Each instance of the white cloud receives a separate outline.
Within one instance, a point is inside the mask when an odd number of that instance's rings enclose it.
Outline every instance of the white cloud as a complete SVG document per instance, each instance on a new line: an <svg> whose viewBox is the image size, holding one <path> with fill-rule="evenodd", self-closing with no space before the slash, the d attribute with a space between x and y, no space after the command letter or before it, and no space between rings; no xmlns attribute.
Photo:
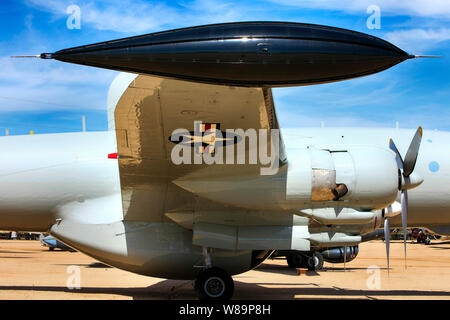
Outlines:
<svg viewBox="0 0 450 320"><path fill-rule="evenodd" d="M450 1L446 0L361 0L349 0L344 2L341 0L272 0L270 2L291 6L316 9L333 10L352 13L359 12L365 14L368 6L373 5L379 6L381 10L381 14L394 15L405 15L425 17L442 18L450 19Z"/></svg>
<svg viewBox="0 0 450 320"><path fill-rule="evenodd" d="M159 2L155 3L139 0L123 0L121 1L77 1L76 4L81 8L81 24L90 26L98 30L106 30L124 33L131 33L136 34L147 32L159 31L166 26L186 26L237 20L247 13L247 10L241 10L243 6L237 7L229 3L220 3L216 1L208 0L200 0L190 1L178 8L168 5L164 2ZM37 9L52 13L58 18L68 17L66 10L69 5L73 4L73 1L39 0L27 0L27 3Z"/></svg>
<svg viewBox="0 0 450 320"><path fill-rule="evenodd" d="M24 23L27 29L28 30L32 30L33 26L32 28L33 22L33 18L34 18L32 14L29 14L25 16L25 18Z"/></svg>
<svg viewBox="0 0 450 320"><path fill-rule="evenodd" d="M37 59L13 59L9 57L0 57L0 93L0 112L24 110L52 110L77 108L82 109L106 109L106 90L117 72L100 69L65 64L55 61L49 61Z"/></svg>
<svg viewBox="0 0 450 320"><path fill-rule="evenodd" d="M167 23L173 23L176 18L174 15L175 11L171 8L163 4L158 4L154 5L140 0L134 1L99 1L95 2L85 1L67 1L45 0L27 0L28 4L37 9L51 13L58 18L64 18L69 16L66 11L69 6L75 4L79 6L81 10L81 18L82 26L87 24L99 30L109 30L119 32L141 32L154 29Z"/></svg>
<svg viewBox="0 0 450 320"><path fill-rule="evenodd" d="M167 24L175 23L179 17L173 9L162 4L152 5L138 1L134 1L130 3L124 2L125 6L106 6L100 9L95 3L89 3L82 6L82 23L92 25L95 29L102 30L109 30L117 32L126 32L141 33L146 31L158 29Z"/></svg>
<svg viewBox="0 0 450 320"><path fill-rule="evenodd" d="M77 1L69 0L25 0L27 4L37 9L49 12L59 19L68 17L66 10L68 6L75 3L81 8L81 15L82 25L88 25L98 30L107 30L116 32L137 34L162 30L166 27L198 25L212 23L254 19L259 19L271 13L271 6L275 9L292 7L325 10L333 10L358 15L363 17L369 14L365 11L371 5L376 5L380 7L382 15L419 17L450 20L450 0L349 0L344 2L340 0L268 0L264 3L252 4L234 0L223 1L203 0L187 0L176 6L169 2L164 2L137 0L103 0L95 1L81 0Z"/></svg>
<svg viewBox="0 0 450 320"><path fill-rule="evenodd" d="M396 30L389 32L385 34L385 39L391 42L406 51L415 54L420 54L431 49L435 47L442 42L450 40L450 28L440 28L438 29L416 29Z"/></svg>
<svg viewBox="0 0 450 320"><path fill-rule="evenodd" d="M103 85L110 82L109 75L112 71L102 69L77 66L66 64L56 61L52 61L37 59L14 59L7 56L5 57L0 57L0 65L3 65L0 69L0 82L4 80L11 82L19 82L28 87L33 86L39 86L44 85L49 82L62 83L66 85L72 85L76 84L85 85Z"/></svg>

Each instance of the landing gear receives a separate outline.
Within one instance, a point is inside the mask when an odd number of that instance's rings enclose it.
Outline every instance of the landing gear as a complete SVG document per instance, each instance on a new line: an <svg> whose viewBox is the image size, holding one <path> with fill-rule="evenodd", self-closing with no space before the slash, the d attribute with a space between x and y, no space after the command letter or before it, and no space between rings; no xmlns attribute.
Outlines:
<svg viewBox="0 0 450 320"><path fill-rule="evenodd" d="M228 300L232 297L234 290L234 283L232 277L225 271L217 267L213 267L200 272L200 273L195 281L195 285L194 286L198 294L200 300Z"/></svg>
<svg viewBox="0 0 450 320"><path fill-rule="evenodd" d="M310 271L321 270L324 262L322 254L318 252L308 252L302 253L293 251L294 252L286 257L287 263L290 268L306 268Z"/></svg>
<svg viewBox="0 0 450 320"><path fill-rule="evenodd" d="M195 281L194 286L200 300L230 300L234 292L234 282L231 276L224 270L220 268L212 266L211 252L211 248L204 247L203 249L204 265L205 270L204 270L199 273Z"/></svg>
<svg viewBox="0 0 450 320"><path fill-rule="evenodd" d="M313 252L311 256L308 259L308 270L313 271L318 270L322 270L324 261L322 254L318 252Z"/></svg>

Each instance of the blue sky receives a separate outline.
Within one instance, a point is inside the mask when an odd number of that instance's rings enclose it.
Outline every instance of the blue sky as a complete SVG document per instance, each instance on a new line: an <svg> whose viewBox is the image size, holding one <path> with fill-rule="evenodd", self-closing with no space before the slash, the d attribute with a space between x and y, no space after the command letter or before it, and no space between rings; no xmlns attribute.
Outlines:
<svg viewBox="0 0 450 320"><path fill-rule="evenodd" d="M223 22L260 20L300 22L322 24L355 30L383 38L412 54L441 54L443 59L417 59L407 61L379 74L343 82L314 86L273 89L281 125L285 127L318 127L323 121L327 127L338 126L394 127L397 120L401 127L413 128L421 125L426 129L450 130L450 1L444 0L295 0L276 0L254 1L236 0L222 1L202 0L162 1L124 0L75 1L55 0L2 0L0 8L0 136L8 127L10 134L25 134L32 130L36 133L81 131L81 116L86 114L87 130L92 131L107 130L106 98L109 85L117 73L112 71L35 59L10 59L11 55L36 54L55 51L69 47L181 27ZM73 3L81 8L81 29L68 29L66 23L69 16L66 9ZM381 11L381 29L369 29L366 23L371 14L366 11L370 5L377 5Z"/></svg>

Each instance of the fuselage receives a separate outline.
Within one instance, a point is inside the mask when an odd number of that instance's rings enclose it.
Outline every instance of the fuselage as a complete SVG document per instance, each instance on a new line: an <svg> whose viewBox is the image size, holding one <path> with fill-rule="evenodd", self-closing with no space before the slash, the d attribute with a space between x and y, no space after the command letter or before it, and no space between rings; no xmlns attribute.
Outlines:
<svg viewBox="0 0 450 320"><path fill-rule="evenodd" d="M121 220L123 216L118 161L109 155L117 152L115 131L70 133L0 137L0 143L4 151L0 157L0 229L46 231L60 218L69 218L92 223L107 223ZM417 162L416 171L425 180L422 184L409 192L409 209L408 222L409 226L450 226L450 132L425 131ZM282 136L285 144L288 161L291 150L313 146L318 148L340 144L367 145L387 147L390 138L393 138L401 154L405 154L414 131L401 129L333 128L306 128L302 129L282 129ZM392 226L400 225L400 219L393 219Z"/></svg>
<svg viewBox="0 0 450 320"><path fill-rule="evenodd" d="M16 136L8 136L0 138L0 143L6 151L0 157L0 213L1 225L2 229L46 231L59 217L61 205L83 206L87 209L82 211L89 215L89 204L93 199L110 198L107 207L101 208L97 206L96 210L105 210L105 217L110 216L113 221L120 220L121 209L120 188L117 160L108 158L108 154L116 152L115 132L92 132L90 133L70 133Z"/></svg>

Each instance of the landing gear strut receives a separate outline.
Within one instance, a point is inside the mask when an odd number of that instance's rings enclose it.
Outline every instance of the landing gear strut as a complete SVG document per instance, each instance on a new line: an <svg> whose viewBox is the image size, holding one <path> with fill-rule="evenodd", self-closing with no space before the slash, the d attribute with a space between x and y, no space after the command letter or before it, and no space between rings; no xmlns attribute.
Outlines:
<svg viewBox="0 0 450 320"><path fill-rule="evenodd" d="M211 248L203 247L203 255L205 263L205 269L199 273L195 281L194 286L200 300L230 300L234 292L234 282L231 276L224 270L220 268L212 266L211 253Z"/></svg>

